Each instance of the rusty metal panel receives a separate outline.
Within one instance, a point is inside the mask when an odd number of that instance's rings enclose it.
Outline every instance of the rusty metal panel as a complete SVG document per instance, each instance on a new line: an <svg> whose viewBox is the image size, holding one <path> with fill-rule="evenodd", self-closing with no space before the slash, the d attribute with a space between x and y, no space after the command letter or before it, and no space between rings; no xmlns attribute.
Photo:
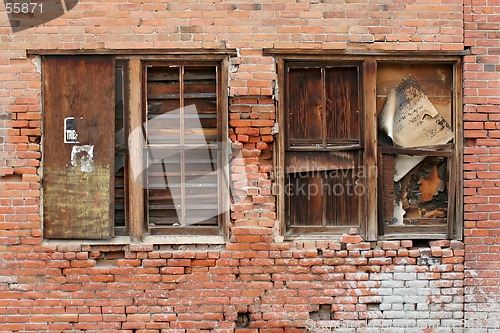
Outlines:
<svg viewBox="0 0 500 333"><path fill-rule="evenodd" d="M44 135L43 140L44 238L58 238L105 239L113 236L113 199L114 145L114 102L115 67L113 56L48 56L43 58L43 119Z"/></svg>

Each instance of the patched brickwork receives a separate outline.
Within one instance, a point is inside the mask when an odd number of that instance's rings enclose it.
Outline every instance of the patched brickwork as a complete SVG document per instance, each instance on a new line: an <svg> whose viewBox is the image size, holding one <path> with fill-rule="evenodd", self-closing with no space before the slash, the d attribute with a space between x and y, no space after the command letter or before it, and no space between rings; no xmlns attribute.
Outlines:
<svg viewBox="0 0 500 333"><path fill-rule="evenodd" d="M457 332L466 327L471 333L498 330L500 313L500 263L499 166L500 156L499 114L500 6L492 1L424 1L413 3L399 1L353 2L282 0L247 3L224 1L83 1L61 17L37 27L12 33L2 2L0 8L0 332L115 332L140 333L237 332L243 333L324 332L338 331L335 325L345 325L345 331L380 332L381 328L396 332ZM240 200L231 204L230 234L225 245L79 244L43 241L41 215L42 141L41 80L40 58L26 53L32 49L130 50L217 49L236 49L237 55L229 58L229 108L228 123L234 158L229 175ZM395 240L367 243L360 234L345 235L339 240L283 242L278 232L276 197L273 192L276 139L274 129L279 89L275 57L263 55L263 48L291 49L300 54L301 50L343 50L347 52L414 51L470 51L464 58L463 85L464 119L464 241L425 241Z"/></svg>

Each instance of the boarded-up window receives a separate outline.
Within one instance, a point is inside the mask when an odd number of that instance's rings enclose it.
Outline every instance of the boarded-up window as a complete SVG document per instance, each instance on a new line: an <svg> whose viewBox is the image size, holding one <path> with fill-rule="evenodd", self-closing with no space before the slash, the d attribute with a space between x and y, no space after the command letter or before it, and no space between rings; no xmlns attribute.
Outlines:
<svg viewBox="0 0 500 333"><path fill-rule="evenodd" d="M332 227L359 226L360 208L362 191L358 177L361 163L360 125L362 111L360 95L360 67L355 65L289 63L286 67L285 126L286 130L285 165L285 205L288 230L292 232L325 231Z"/></svg>
<svg viewBox="0 0 500 333"><path fill-rule="evenodd" d="M228 202L225 196L228 177L223 175L227 151L222 143L227 136L227 89L221 89L227 82L227 74L222 73L221 66L227 68L227 56L207 56L207 61L198 56L192 59L144 61L136 58L105 56L43 56L44 100L44 234L45 238L104 239L119 235L130 235L132 239L139 240L148 234L179 235L223 235Z"/></svg>
<svg viewBox="0 0 500 333"><path fill-rule="evenodd" d="M49 238L75 238L98 239L113 237L113 202L114 144L115 65L113 57L103 56L68 57L48 56L43 58L43 96L44 156L43 160L44 172L44 237Z"/></svg>
<svg viewBox="0 0 500 333"><path fill-rule="evenodd" d="M414 238L451 238L462 234L455 226L455 220L461 218L459 204L461 198L456 194L460 192L460 153L456 130L460 115L460 103L457 95L459 88L457 79L458 73L456 63L396 62L383 62L378 65L377 78L377 105L379 128L379 155L380 181L382 185L379 189L380 203L380 233L388 237L398 238L404 235L410 235Z"/></svg>

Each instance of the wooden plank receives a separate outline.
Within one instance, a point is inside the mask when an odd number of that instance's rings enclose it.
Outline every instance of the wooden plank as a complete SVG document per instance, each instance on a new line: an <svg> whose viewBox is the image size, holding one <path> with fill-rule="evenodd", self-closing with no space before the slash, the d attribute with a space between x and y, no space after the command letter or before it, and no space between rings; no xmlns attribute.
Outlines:
<svg viewBox="0 0 500 333"><path fill-rule="evenodd" d="M358 169L353 169L349 170L338 170L326 173L327 177L326 182L328 186L324 188L324 194L326 197L326 226L343 226L341 225L359 226L359 201L360 197L356 192L355 186L356 182L355 174Z"/></svg>
<svg viewBox="0 0 500 333"><path fill-rule="evenodd" d="M455 189L456 195L453 202L454 204L453 210L448 210L449 226L448 233L448 237L463 240L464 207L463 202L463 146L463 113L462 84L463 80L462 75L462 60L458 59L454 65L453 86L453 128L455 135L455 154L453 160L453 172L455 179Z"/></svg>
<svg viewBox="0 0 500 333"><path fill-rule="evenodd" d="M326 88L326 131L327 143L334 143L338 140L359 140L359 120L358 120L360 108L358 104L358 69L355 67L337 67L333 68L326 68L326 76L325 80Z"/></svg>
<svg viewBox="0 0 500 333"><path fill-rule="evenodd" d="M305 172L321 170L353 169L356 167L358 151L349 151L345 152L287 152L285 159L285 173L301 172Z"/></svg>
<svg viewBox="0 0 500 333"><path fill-rule="evenodd" d="M381 153L388 155L388 154L397 155L401 154L405 155L416 156L444 156L448 157L452 156L454 149L455 144L448 144L444 145L439 145L426 147L408 148L402 148L391 146L386 146L380 147Z"/></svg>
<svg viewBox="0 0 500 333"><path fill-rule="evenodd" d="M114 207L113 203L114 145L115 64L113 57L103 56L76 56L72 57L44 57L42 64L44 97L43 101L44 141L44 238L54 238L108 239L113 236ZM62 140L65 136L64 127L67 117L73 117L78 137L78 143L66 143Z"/></svg>
<svg viewBox="0 0 500 333"><path fill-rule="evenodd" d="M441 225L411 225L385 226L385 236L392 234L422 234L422 236L426 236L432 239L432 234L443 234L446 238L447 231L447 227L446 223Z"/></svg>
<svg viewBox="0 0 500 333"><path fill-rule="evenodd" d="M380 180L382 181L381 188L382 190L379 194L382 200L382 206L379 212L383 219L384 224L393 220L394 216L395 193L394 182L394 155L384 155L380 154L381 160L379 164L379 168L382 173Z"/></svg>
<svg viewBox="0 0 500 333"><path fill-rule="evenodd" d="M237 49L221 48L214 49L208 48L178 49L163 49L153 48L151 49L31 49L27 50L27 55L112 55L135 56L152 56L156 57L163 56L167 57L178 56L183 56L179 59L185 59L188 57L199 60L205 60L224 59L220 56L238 56Z"/></svg>
<svg viewBox="0 0 500 333"><path fill-rule="evenodd" d="M130 140L129 157L130 161L129 166L129 181L130 195L129 204L130 210L129 214L130 218L130 236L133 241L138 241L143 238L144 214L144 188L143 175L134 175L133 170L143 170L143 157L144 143L139 136L131 136ZM142 91L142 67L140 59L132 59L129 63L129 131L131 132L143 126Z"/></svg>
<svg viewBox="0 0 500 333"><path fill-rule="evenodd" d="M288 210L290 211L289 220L290 225L323 225L323 177L322 173L308 173L307 175L303 174L289 174L287 178L287 183L285 187L286 195L289 196L289 205Z"/></svg>
<svg viewBox="0 0 500 333"><path fill-rule="evenodd" d="M293 57L293 59L303 59L307 56L329 56L330 60L332 55L343 56L349 56L378 57L387 56L403 58L413 57L421 59L424 57L436 57L451 56L453 57L466 55L470 55L470 50L444 51L427 51L423 50L415 51L389 50L358 50L352 49L348 50L344 49L319 49L289 48L282 49L276 48L263 48L263 55L273 56L274 55L281 55L284 59L288 59L288 57Z"/></svg>
<svg viewBox="0 0 500 333"><path fill-rule="evenodd" d="M287 135L289 146L302 145L302 142L322 144L322 116L323 112L322 107L323 104L321 68L294 68L288 70L287 85L288 94L286 100L286 120L288 123L288 130Z"/></svg>
<svg viewBox="0 0 500 333"><path fill-rule="evenodd" d="M286 216L289 216L285 211L285 201L288 197L284 194L285 178L285 174L284 170L285 162L285 125L287 121L284 108L285 106L285 68L283 58L278 58L277 61L278 83L276 90L277 97L276 106L277 114L276 119L278 127L278 132L275 139L275 149L273 149L274 170L276 174L276 178L275 181L277 185L274 193L277 197L277 201L276 205L280 234L283 238L286 234Z"/></svg>
<svg viewBox="0 0 500 333"><path fill-rule="evenodd" d="M377 230L377 218L378 214L377 205L377 133L376 104L376 88L377 84L376 80L377 64L375 60L367 60L364 64L363 73L364 71L364 94L365 98L364 103L364 126L365 130L364 135L365 142L364 159L364 164L366 177L365 188L365 205L364 216L366 216L366 240L371 241L377 240L378 233Z"/></svg>

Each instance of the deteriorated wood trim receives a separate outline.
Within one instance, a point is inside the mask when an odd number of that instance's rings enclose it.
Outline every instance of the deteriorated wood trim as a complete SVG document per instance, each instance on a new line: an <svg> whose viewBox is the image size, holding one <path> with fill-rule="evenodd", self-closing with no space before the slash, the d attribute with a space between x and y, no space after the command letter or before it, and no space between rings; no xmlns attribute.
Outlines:
<svg viewBox="0 0 500 333"><path fill-rule="evenodd" d="M456 197L454 201L455 207L452 218L453 218L454 228L448 231L450 238L454 238L459 240L463 239L464 210L463 201L464 203L463 174L463 107L462 86L463 78L462 59L458 59L454 65L453 86L454 91L453 95L454 121L455 145L454 168L456 180L455 184L456 188Z"/></svg>
<svg viewBox="0 0 500 333"><path fill-rule="evenodd" d="M376 88L377 66L376 61L371 59L364 62L364 96L365 100L364 109L364 118L365 122L364 127L365 142L364 157L364 165L366 169L365 198L365 202L366 224L365 228L366 238L369 241L375 241L378 235L377 226L378 221L377 192L378 171L377 170L377 135Z"/></svg>
<svg viewBox="0 0 500 333"><path fill-rule="evenodd" d="M229 197L231 194L229 190L230 177L229 170L229 146L224 144L223 143L220 159L218 162L220 170L219 171L219 211L221 215L219 219L219 227L222 231L223 239L228 241L229 237L230 201ZM217 82L218 94L218 102L221 105L217 105L218 113L218 125L220 136L218 141L222 143L231 142L228 136L229 114L228 103L229 99L229 89L228 85L229 79L229 57L226 56L222 61L219 68L221 69L216 78L221 82Z"/></svg>
<svg viewBox="0 0 500 333"><path fill-rule="evenodd" d="M28 56L33 55L118 55L136 55L140 56L157 55L178 55L182 56L187 55L214 55L237 56L237 49L204 49L198 48L200 49L29 49L26 51Z"/></svg>
<svg viewBox="0 0 500 333"><path fill-rule="evenodd" d="M378 56L376 57L385 56L403 57L414 56L419 57L426 56L461 56L470 55L470 50L469 49L457 51L402 51L394 50L378 51L356 50L345 50L309 49L302 49L298 48L294 49L285 49L263 48L263 55L271 56L275 55L284 56L291 56L296 55L302 59L306 56L314 55L349 56Z"/></svg>
<svg viewBox="0 0 500 333"><path fill-rule="evenodd" d="M130 144L129 151L130 153L128 167L130 197L129 201L130 213L130 236L133 241L141 240L143 236L144 214L144 189L142 176L135 178L133 174L133 163L143 163L143 144L140 137L136 137L130 136ZM129 133L137 128L142 128L143 121L142 98L142 72L141 61L138 59L134 59L129 62L129 128ZM138 169L142 169L140 166Z"/></svg>
<svg viewBox="0 0 500 333"><path fill-rule="evenodd" d="M276 141L277 145L275 160L276 182L278 186L277 203L277 218L279 222L280 232L283 238L286 234L285 206L284 183L285 183L284 176L284 171L285 161L284 157L285 147L285 126L286 120L284 112L284 103L285 75L284 76L285 66L284 61L281 57L277 62L278 80L278 87L277 91L278 95L277 102L277 119L279 130Z"/></svg>

